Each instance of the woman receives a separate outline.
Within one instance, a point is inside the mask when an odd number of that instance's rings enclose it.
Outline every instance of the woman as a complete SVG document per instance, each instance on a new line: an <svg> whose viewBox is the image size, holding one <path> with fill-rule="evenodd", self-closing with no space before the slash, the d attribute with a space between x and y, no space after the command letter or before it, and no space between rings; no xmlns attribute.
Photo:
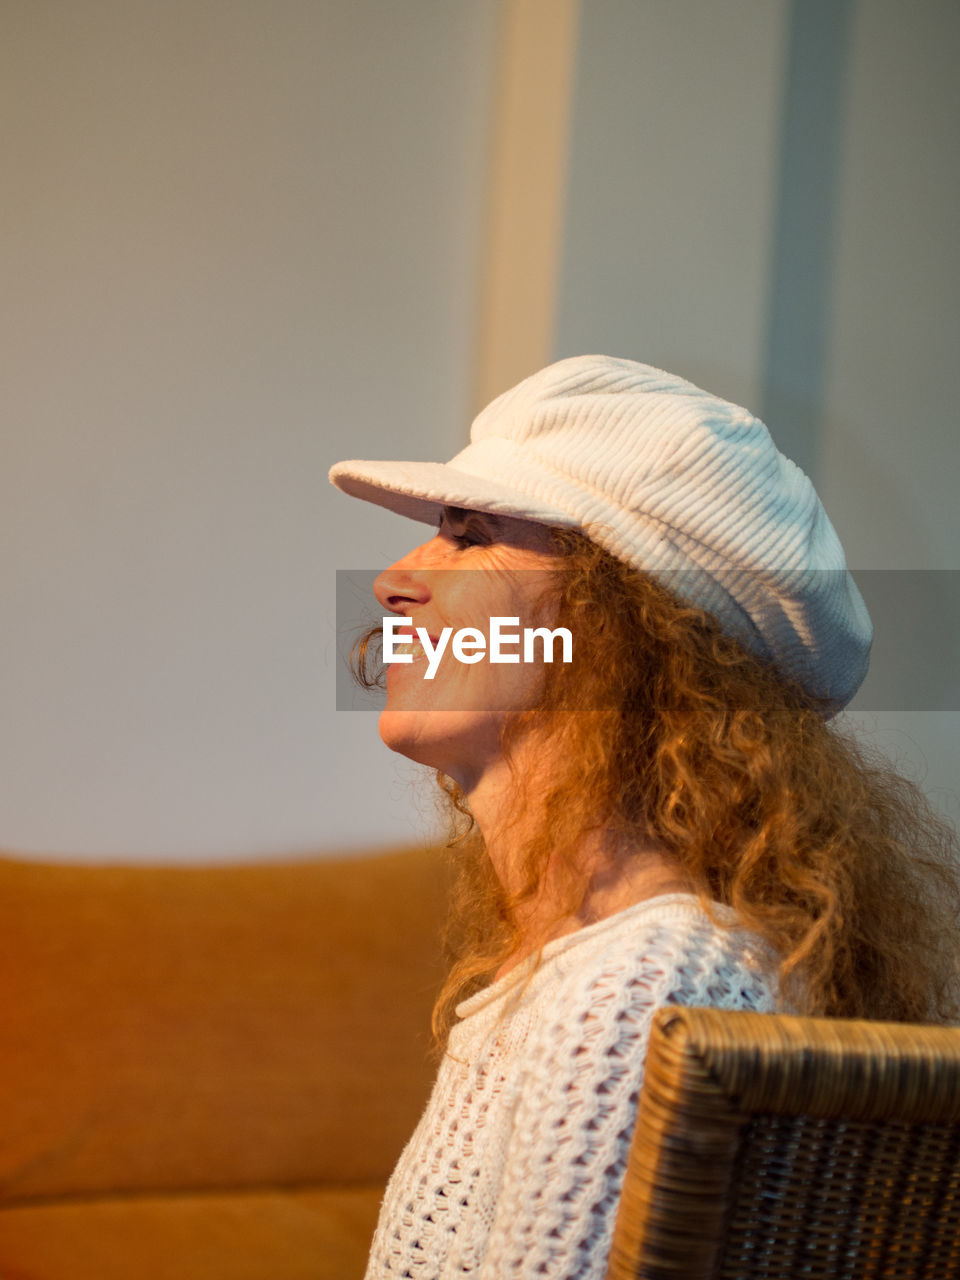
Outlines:
<svg viewBox="0 0 960 1280"><path fill-rule="evenodd" d="M460 831L453 933L455 961L438 1002L434 1025L445 1051L429 1106L390 1180L367 1276L601 1277L605 1271L654 1009L665 1002L927 1021L955 1017L953 936L960 906L950 833L904 780L867 762L827 721L852 697L866 672L872 628L832 527L808 479L776 450L764 426L748 413L660 370L617 358L579 357L550 366L493 402L474 422L470 445L449 463L345 462L330 477L343 491L439 526L435 535L378 577L374 591L385 612L402 616L410 641L389 668L380 735L393 749L434 768ZM448 627L492 644L493 618L509 619L513 629L569 630L573 660L513 662L430 660Z"/></svg>

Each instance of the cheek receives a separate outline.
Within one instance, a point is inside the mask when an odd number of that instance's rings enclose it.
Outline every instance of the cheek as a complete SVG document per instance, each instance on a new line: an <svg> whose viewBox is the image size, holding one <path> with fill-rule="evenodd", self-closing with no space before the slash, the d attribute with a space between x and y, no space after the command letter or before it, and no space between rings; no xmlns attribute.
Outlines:
<svg viewBox="0 0 960 1280"><path fill-rule="evenodd" d="M523 556L495 571L491 571L484 585L484 598L490 605L490 612L516 614L531 618L549 611L558 595L556 587L553 565L541 563L538 557Z"/></svg>
<svg viewBox="0 0 960 1280"><path fill-rule="evenodd" d="M520 616L525 625L552 625L559 615L560 603L558 593L551 576L545 572L526 571L521 582L516 585L511 598L510 613Z"/></svg>
<svg viewBox="0 0 960 1280"><path fill-rule="evenodd" d="M452 626L455 630L465 626L474 626L487 634L490 617L516 614L518 596L510 575L500 571L491 569L469 571L461 581L452 584L441 605L441 611L445 624Z"/></svg>
<svg viewBox="0 0 960 1280"><path fill-rule="evenodd" d="M559 612L559 597L553 565L531 564L525 556L519 563L492 564L484 568L451 572L445 583L445 589L435 597L439 622L455 631L472 626L489 637L490 619L495 616L519 619L519 628L555 625ZM508 671L517 672L514 663L494 666L494 672L509 680ZM486 664L463 666L461 674L482 669Z"/></svg>

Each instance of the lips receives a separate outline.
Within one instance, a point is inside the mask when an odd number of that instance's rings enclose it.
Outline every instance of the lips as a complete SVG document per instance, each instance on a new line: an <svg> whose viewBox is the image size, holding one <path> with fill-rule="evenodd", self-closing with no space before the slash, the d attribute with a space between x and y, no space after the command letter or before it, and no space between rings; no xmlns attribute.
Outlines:
<svg viewBox="0 0 960 1280"><path fill-rule="evenodd" d="M414 630L397 630L395 634L394 653L412 657L414 661L427 658L428 656L421 641ZM427 637L433 650L435 651L440 639L436 636L427 633Z"/></svg>
<svg viewBox="0 0 960 1280"><path fill-rule="evenodd" d="M413 643L420 644L419 638L414 630L398 630L394 632L396 640L406 643ZM427 636L432 646L435 648L439 642L439 637L427 632Z"/></svg>
<svg viewBox="0 0 960 1280"><path fill-rule="evenodd" d="M394 648L394 652L399 655L410 656L415 660L426 657L426 653L422 644L418 641L413 641L399 637L400 643L395 643Z"/></svg>

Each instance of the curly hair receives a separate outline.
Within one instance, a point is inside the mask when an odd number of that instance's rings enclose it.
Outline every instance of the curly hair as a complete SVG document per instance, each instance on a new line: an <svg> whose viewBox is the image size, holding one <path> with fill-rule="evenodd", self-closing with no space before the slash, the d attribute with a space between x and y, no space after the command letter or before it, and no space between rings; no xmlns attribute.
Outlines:
<svg viewBox="0 0 960 1280"><path fill-rule="evenodd" d="M575 870L582 837L599 826L640 846L655 841L698 895L704 910L720 925L714 902L733 908L737 925L763 938L777 957L782 995L797 1012L906 1021L952 1021L958 1018L957 926L960 921L960 863L954 829L934 812L921 790L827 719L827 707L721 631L712 615L685 604L655 579L624 564L577 530L550 530L559 559L557 624L569 627L576 640L573 663L548 665L537 705L504 718L501 751L512 766L519 744L531 733L549 754L552 775L542 795L528 796L520 783L513 789L517 811L535 806L537 820L521 851L522 885L509 894L499 882L458 783L436 772L456 868L446 940L451 967L434 1009L434 1036L442 1048L458 1002L485 983L523 945L522 907L533 899L549 860L566 866L570 893L560 915L577 910L587 890L586 877Z"/></svg>

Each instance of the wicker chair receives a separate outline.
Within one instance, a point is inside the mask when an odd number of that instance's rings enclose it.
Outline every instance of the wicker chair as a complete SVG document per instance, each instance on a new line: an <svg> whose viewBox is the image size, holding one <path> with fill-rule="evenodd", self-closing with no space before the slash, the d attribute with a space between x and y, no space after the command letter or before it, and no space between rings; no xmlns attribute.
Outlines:
<svg viewBox="0 0 960 1280"><path fill-rule="evenodd" d="M912 1277L939 1280L960 1276L960 1029L671 1007L657 1013L607 1275L609 1280L786 1280L796 1277L865 1278Z"/></svg>

